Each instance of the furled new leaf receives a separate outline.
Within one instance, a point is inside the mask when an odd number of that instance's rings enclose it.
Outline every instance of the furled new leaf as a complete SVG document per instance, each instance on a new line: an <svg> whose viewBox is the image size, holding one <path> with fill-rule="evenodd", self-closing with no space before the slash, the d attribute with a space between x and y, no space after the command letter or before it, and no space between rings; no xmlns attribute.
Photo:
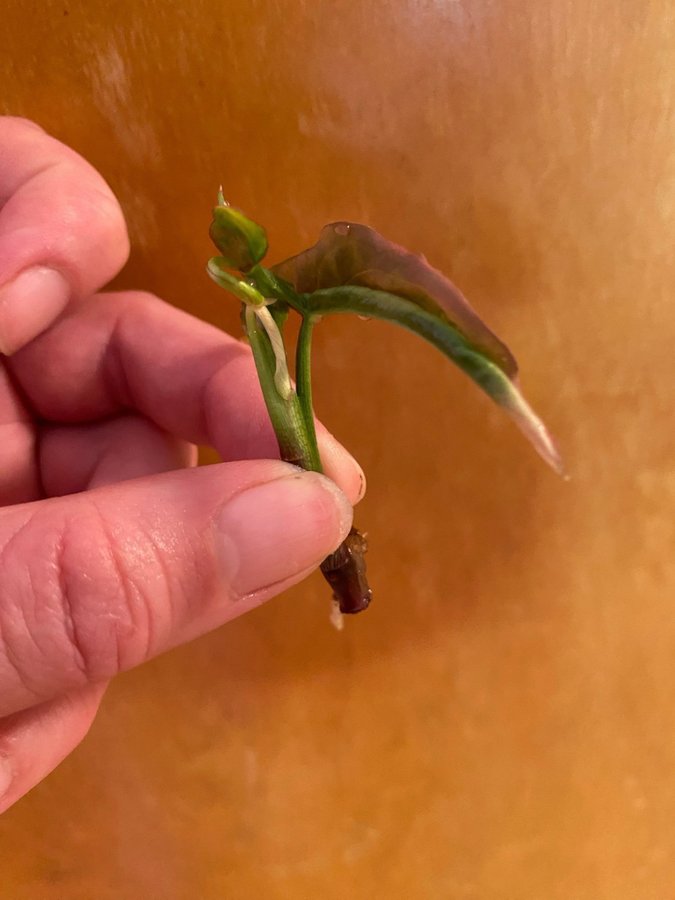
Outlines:
<svg viewBox="0 0 675 900"><path fill-rule="evenodd" d="M254 266L265 256L268 246L266 232L262 227L235 208L224 202L221 191L219 195L219 204L213 209L213 219L210 229L210 237L219 250L226 265L232 268L245 272Z"/></svg>
<svg viewBox="0 0 675 900"><path fill-rule="evenodd" d="M481 387L491 398L506 410L542 457L558 472L563 471L560 456L548 431L525 400L516 384L517 364L509 350L481 320L458 289L440 272L429 265L423 256L416 255L389 241L369 227L355 223L340 222L325 226L316 245L272 268L274 274L288 283L301 294L307 310L319 314L355 312L361 315L396 322L423 337L447 355Z"/></svg>

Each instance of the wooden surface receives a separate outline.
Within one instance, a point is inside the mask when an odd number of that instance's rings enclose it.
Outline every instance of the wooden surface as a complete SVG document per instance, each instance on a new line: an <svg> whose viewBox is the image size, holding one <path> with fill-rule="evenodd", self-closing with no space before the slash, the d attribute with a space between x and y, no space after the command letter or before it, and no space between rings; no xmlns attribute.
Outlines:
<svg viewBox="0 0 675 900"><path fill-rule="evenodd" d="M673 423L675 171L675 20L669 0L513 0L393 0L209 2L9 2L0 35L0 111L32 117L95 163L119 194L130 224L135 253L118 284L146 287L202 317L236 331L237 311L203 274L210 207L220 180L232 201L268 225L274 261L309 244L325 222L344 217L370 224L447 271L519 357L525 390L560 440L573 480L565 484L547 471L503 416L439 355L411 336L380 323L326 320L317 331L316 398L319 414L365 465L370 487L356 521L370 533L374 605L339 635L328 626L326 590L318 577L232 625L115 681L86 744L0 822L2 896L12 900L227 900L325 898L433 900L658 900L675 896L675 597Z"/></svg>

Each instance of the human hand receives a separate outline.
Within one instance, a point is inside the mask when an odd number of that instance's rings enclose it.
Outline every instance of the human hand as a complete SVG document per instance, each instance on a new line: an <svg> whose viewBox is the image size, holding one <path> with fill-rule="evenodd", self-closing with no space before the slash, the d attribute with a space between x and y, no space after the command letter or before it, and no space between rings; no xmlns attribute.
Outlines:
<svg viewBox="0 0 675 900"><path fill-rule="evenodd" d="M0 811L7 808L49 772L78 744L92 722L107 681L115 674L223 624L302 579L339 545L350 529L353 505L363 493L363 472L345 450L320 426L319 441L328 478L278 462L278 453L248 349L237 340L140 291L95 294L121 269L129 250L122 210L102 178L79 156L24 119L0 119L0 443ZM196 444L211 444L226 462L196 469Z"/></svg>

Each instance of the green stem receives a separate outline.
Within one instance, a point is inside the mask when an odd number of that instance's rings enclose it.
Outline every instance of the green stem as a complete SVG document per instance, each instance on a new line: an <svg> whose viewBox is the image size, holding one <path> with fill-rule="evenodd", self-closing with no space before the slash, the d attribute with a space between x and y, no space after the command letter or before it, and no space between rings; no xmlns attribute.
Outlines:
<svg viewBox="0 0 675 900"><path fill-rule="evenodd" d="M303 301L303 297L293 290L290 284L278 278L268 269L260 265L256 265L247 273L247 277L255 284L257 289L266 297L273 298L290 306L302 315L306 312Z"/></svg>
<svg viewBox="0 0 675 900"><path fill-rule="evenodd" d="M298 395L293 391L285 398L279 394L275 381L275 358L268 336L259 321L254 308L245 306L245 327L251 346L265 402L277 439L282 459L308 470L321 472L321 464L315 440L308 433L303 412Z"/></svg>
<svg viewBox="0 0 675 900"><path fill-rule="evenodd" d="M296 373L297 392L308 436L314 447L320 464L316 434L312 398L311 371L311 345L313 328L315 323L315 317L309 315L303 316L296 346ZM320 468L316 471L324 471Z"/></svg>

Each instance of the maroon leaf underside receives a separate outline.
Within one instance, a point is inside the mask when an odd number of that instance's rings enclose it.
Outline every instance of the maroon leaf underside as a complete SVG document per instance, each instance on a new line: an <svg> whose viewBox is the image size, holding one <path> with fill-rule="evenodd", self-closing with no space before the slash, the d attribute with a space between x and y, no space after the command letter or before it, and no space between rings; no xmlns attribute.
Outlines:
<svg viewBox="0 0 675 900"><path fill-rule="evenodd" d="M438 270L429 265L424 256L412 253L385 238L372 228L357 223L335 222L323 228L318 242L309 249L274 266L273 272L291 284L299 293L308 294L320 289L346 285L356 285L395 294L444 319L454 326L469 343L491 360L512 380L518 372L517 362L510 351L483 322L456 286Z"/></svg>

